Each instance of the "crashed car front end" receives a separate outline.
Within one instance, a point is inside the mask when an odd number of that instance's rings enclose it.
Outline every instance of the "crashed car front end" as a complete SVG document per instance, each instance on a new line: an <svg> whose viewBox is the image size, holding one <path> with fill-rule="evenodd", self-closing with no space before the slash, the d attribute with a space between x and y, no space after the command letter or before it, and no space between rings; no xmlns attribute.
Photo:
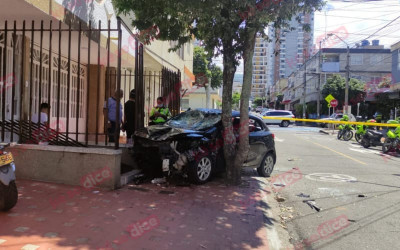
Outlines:
<svg viewBox="0 0 400 250"><path fill-rule="evenodd" d="M135 157L140 160L141 167L144 171L150 174L159 176L163 172L164 177L176 173L185 174L187 165L203 155L210 155L214 161L217 154L218 148L214 147L216 139L212 132L217 130L211 128L211 134L209 131L203 132L180 129L152 126L136 132L134 138L134 146ZM162 130L164 133L156 133Z"/></svg>

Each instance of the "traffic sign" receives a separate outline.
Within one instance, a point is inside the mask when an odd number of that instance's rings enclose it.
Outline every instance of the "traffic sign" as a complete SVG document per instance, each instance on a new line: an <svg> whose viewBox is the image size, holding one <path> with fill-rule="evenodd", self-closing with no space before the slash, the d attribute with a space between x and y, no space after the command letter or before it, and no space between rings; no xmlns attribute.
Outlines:
<svg viewBox="0 0 400 250"><path fill-rule="evenodd" d="M336 99L330 94L324 99L329 103L333 100Z"/></svg>
<svg viewBox="0 0 400 250"><path fill-rule="evenodd" d="M330 105L333 107L337 107L338 103L338 101L334 99L330 101Z"/></svg>
<svg viewBox="0 0 400 250"><path fill-rule="evenodd" d="M328 108L332 108L331 107L330 103L327 104Z"/></svg>

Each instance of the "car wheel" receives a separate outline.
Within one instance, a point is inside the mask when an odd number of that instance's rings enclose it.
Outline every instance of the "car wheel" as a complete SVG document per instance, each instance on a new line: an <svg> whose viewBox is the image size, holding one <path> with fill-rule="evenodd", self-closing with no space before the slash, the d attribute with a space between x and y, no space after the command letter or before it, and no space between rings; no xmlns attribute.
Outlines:
<svg viewBox="0 0 400 250"><path fill-rule="evenodd" d="M257 169L259 176L264 177L270 177L274 167L275 161L274 155L271 153L267 153L260 165Z"/></svg>
<svg viewBox="0 0 400 250"><path fill-rule="evenodd" d="M283 126L281 127L288 127L290 123L288 122L290 121L282 121L281 125Z"/></svg>
<svg viewBox="0 0 400 250"><path fill-rule="evenodd" d="M188 176L191 181L196 184L203 184L210 180L213 170L213 162L210 156L203 156L198 159L196 159L189 165L188 172Z"/></svg>
<svg viewBox="0 0 400 250"><path fill-rule="evenodd" d="M18 192L17 187L15 181L11 181L8 186L5 185L0 182L0 210L3 211L7 211L14 207L16 204L18 200Z"/></svg>

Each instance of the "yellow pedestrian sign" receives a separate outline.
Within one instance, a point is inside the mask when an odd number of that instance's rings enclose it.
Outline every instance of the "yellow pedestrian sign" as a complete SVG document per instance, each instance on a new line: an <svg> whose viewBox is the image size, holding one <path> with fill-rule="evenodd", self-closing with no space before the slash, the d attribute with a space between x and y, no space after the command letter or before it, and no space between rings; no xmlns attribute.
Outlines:
<svg viewBox="0 0 400 250"><path fill-rule="evenodd" d="M336 99L330 94L324 99L329 103L333 100Z"/></svg>

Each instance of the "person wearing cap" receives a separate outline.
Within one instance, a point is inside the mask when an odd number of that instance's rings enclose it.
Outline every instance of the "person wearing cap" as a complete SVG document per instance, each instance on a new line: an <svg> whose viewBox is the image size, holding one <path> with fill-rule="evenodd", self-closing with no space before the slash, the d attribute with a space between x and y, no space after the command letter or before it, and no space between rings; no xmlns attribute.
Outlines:
<svg viewBox="0 0 400 250"><path fill-rule="evenodd" d="M132 136L135 130L135 117L136 119L135 112L135 89L131 90L129 95L129 99L124 105L124 118L125 122L122 128L126 131L127 135L127 142L128 144L132 144Z"/></svg>
<svg viewBox="0 0 400 250"><path fill-rule="evenodd" d="M163 124L164 123L171 117L171 114L168 108L164 104L164 98L162 97L158 97L157 100L157 106L155 107L151 110L149 119L150 119L149 125Z"/></svg>

